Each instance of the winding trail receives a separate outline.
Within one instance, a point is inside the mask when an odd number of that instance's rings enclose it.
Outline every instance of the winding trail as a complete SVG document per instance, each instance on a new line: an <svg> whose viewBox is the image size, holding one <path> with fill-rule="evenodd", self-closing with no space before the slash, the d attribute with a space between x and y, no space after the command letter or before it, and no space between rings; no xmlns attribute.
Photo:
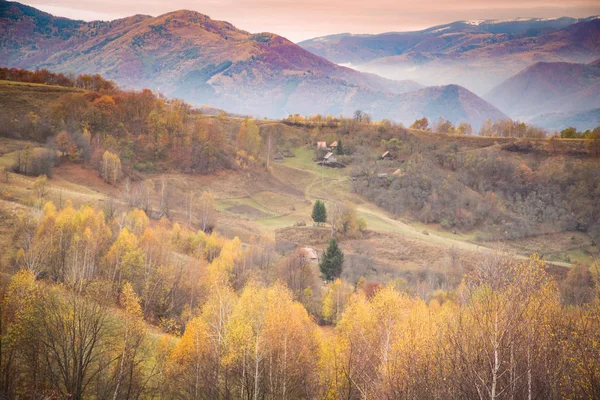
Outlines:
<svg viewBox="0 0 600 400"><path fill-rule="evenodd" d="M488 252L495 251L493 247L475 243L457 238L447 237L436 233L429 230L427 234L424 234L422 229L393 218L390 213L382 209L373 203L348 191L340 193L331 193L327 189L327 185L333 183L342 183L341 188L349 177L341 173L338 178L326 177L323 178L308 167L304 168L283 163L273 168L279 169L276 173L285 175L284 167L312 175L310 183L304 187L305 198L312 202L317 199L322 199L328 201L339 201L340 197L346 197L360 199L360 203L357 207L357 211L368 220L378 220L384 223L383 226L368 228L374 231L387 231L409 236L416 239L450 248L454 247L464 251L475 252ZM548 263L550 264L568 268L572 267L572 263L552 261ZM313 194L321 184L323 190L320 197ZM524 255L516 255L520 259L527 259L528 257ZM289 226L282 221L281 227ZM278 216L271 219L276 221ZM329 195L323 198L324 193ZM342 195L334 198L336 194Z"/></svg>

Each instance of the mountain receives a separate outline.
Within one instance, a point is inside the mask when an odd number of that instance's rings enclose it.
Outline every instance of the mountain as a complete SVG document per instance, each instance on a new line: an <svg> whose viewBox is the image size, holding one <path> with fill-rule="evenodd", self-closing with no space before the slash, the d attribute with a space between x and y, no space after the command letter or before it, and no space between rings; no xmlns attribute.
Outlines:
<svg viewBox="0 0 600 400"><path fill-rule="evenodd" d="M499 85L486 95L485 99L513 116L525 120L530 120L542 114L556 113L561 114L576 114L600 107L600 63L581 64L560 62L554 63L539 62L523 70Z"/></svg>
<svg viewBox="0 0 600 400"><path fill-rule="evenodd" d="M115 80L124 87L159 89L164 94L183 98L195 104L208 104L234 112L276 117L298 112L309 113L352 114L354 106L376 114L375 105L379 103L394 102L397 95L422 88L419 84L409 81L395 81L341 67L311 53L282 37L269 33L252 34L238 29L226 22L212 20L207 16L191 11L176 11L155 18L141 15L109 22L84 22L55 17L19 3L2 1L0 5L0 57L6 66L25 68L45 68L55 71L79 73L98 73Z"/></svg>
<svg viewBox="0 0 600 400"><path fill-rule="evenodd" d="M412 123L416 118L426 117L431 121L437 120L440 116L455 123L470 122L476 130L489 118L493 120L508 119L509 117L497 108L482 99L470 91L458 85L443 85L445 86L429 87L402 95L389 109L383 109L391 115L397 115L398 119L406 123Z"/></svg>
<svg viewBox="0 0 600 400"><path fill-rule="evenodd" d="M271 33L254 34L238 29L226 22L212 20L208 16L192 11L176 11L156 17L140 15L108 22L84 22L55 17L19 3L2 1L0 5L0 57L9 67L46 68L52 71L95 74L99 73L126 88L153 88L168 96L182 98L196 105L206 104L236 113L273 117L281 117L296 113L304 115L311 114L351 115L357 108L369 113L376 119L386 118L407 123L423 116L435 119L441 116L456 122L467 121L477 126L486 119L507 118L504 114L464 88L454 86L426 89L411 80L394 81L340 66L310 52L282 37Z"/></svg>
<svg viewBox="0 0 600 400"><path fill-rule="evenodd" d="M551 129L559 131L569 127L574 127L579 131L591 130L599 126L600 126L600 108L599 108L577 113L557 113L543 114L536 117L531 120L530 123L545 129Z"/></svg>
<svg viewBox="0 0 600 400"><path fill-rule="evenodd" d="M600 20L596 17L581 19L566 18L550 19L524 19L508 21L461 21L439 26L416 32L400 32L375 35L353 35L345 34L317 38L299 43L303 48L339 64L349 65L358 70L375 73L393 79L414 79L427 85L456 83L462 85L479 94L484 94L504 80L530 65L540 61L553 62L571 62L586 63L600 57Z"/></svg>

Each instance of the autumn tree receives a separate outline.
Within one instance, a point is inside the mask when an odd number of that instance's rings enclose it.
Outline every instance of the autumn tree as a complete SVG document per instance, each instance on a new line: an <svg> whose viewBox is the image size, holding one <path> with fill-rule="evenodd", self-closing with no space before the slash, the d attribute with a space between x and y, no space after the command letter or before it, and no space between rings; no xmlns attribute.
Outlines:
<svg viewBox="0 0 600 400"><path fill-rule="evenodd" d="M47 176L45 175L39 175L41 176L37 177L33 184L33 188L36 198L38 202L46 198L48 194L49 190L49 186L47 182Z"/></svg>
<svg viewBox="0 0 600 400"><path fill-rule="evenodd" d="M439 121L435 124L435 128L436 132L441 133L446 133L450 134L455 132L455 127L450 120L446 120L442 117L439 117Z"/></svg>
<svg viewBox="0 0 600 400"><path fill-rule="evenodd" d="M71 139L70 135L66 131L62 131L56 136L55 141L57 148L61 153L62 157L64 157L70 152L72 147L74 144Z"/></svg>
<svg viewBox="0 0 600 400"><path fill-rule="evenodd" d="M382 147L386 150L391 152L394 154L404 149L404 145L400 139L396 138L392 138L388 140L382 140L381 143Z"/></svg>
<svg viewBox="0 0 600 400"><path fill-rule="evenodd" d="M343 202L345 203L332 203L329 208L328 214L332 232L332 235L336 234L344 236L353 237L360 236L362 232L367 228L365 220L357 216L356 207L348 201Z"/></svg>
<svg viewBox="0 0 600 400"><path fill-rule="evenodd" d="M18 393L23 393L26 387L30 393L40 391L44 388L42 371L44 366L44 350L41 345L38 328L40 318L39 307L44 291L37 284L35 274L28 270L21 270L12 277L7 289L3 291L2 305L0 316L1 320L0 331L0 366L2 373L0 377L0 384L2 393L7 396L16 397Z"/></svg>
<svg viewBox="0 0 600 400"><path fill-rule="evenodd" d="M456 127L456 133L460 135L472 135L473 131L473 130L470 124L465 122L463 122Z"/></svg>
<svg viewBox="0 0 600 400"><path fill-rule="evenodd" d="M118 181L120 177L121 173L121 162L119 157L115 154L108 151L105 151L102 157L101 174L104 180L108 183L115 185Z"/></svg>
<svg viewBox="0 0 600 400"><path fill-rule="evenodd" d="M598 127L591 132L586 140L586 147L589 154L593 157L600 157L600 127Z"/></svg>
<svg viewBox="0 0 600 400"><path fill-rule="evenodd" d="M122 341L120 344L122 348L120 356L116 361L117 365L115 374L116 376L116 382L112 398L116 399L133 397L141 391L140 382L136 382L136 378L141 374L141 359L140 349L146 334L146 327L143 318L142 309L140 305L140 300L129 282L124 282L120 298L120 303L124 310Z"/></svg>
<svg viewBox="0 0 600 400"><path fill-rule="evenodd" d="M310 301L307 290L311 291L314 284L314 278L312 269L307 255L303 249L297 249L281 260L278 266L278 276L287 286L293 293L295 299L303 303Z"/></svg>
<svg viewBox="0 0 600 400"><path fill-rule="evenodd" d="M322 299L321 310L321 316L325 322L332 324L336 324L341 318L352 291L348 284L347 284L340 279L336 279L327 284L326 292Z"/></svg>
<svg viewBox="0 0 600 400"><path fill-rule="evenodd" d="M555 385L557 376L547 375L534 379L535 374L543 373L543 364L549 362L553 354L544 350L547 345L543 341L552 337L552 319L558 304L558 297L552 282L547 279L544 262L538 257L533 255L528 262L515 263L501 254L493 254L484 259L471 276L471 285L461 287L459 296L464 296L465 303L451 328L450 338L452 348L456 349L455 376L457 386L453 389L468 397L483 393L485 397L496 398L505 392L507 396L526 397L531 398L545 387ZM542 377L546 383L539 383Z"/></svg>
<svg viewBox="0 0 600 400"><path fill-rule="evenodd" d="M246 118L240 127L237 136L238 149L242 150L248 154L248 156L254 157L259 154L261 143L261 138L259 134L259 129L255 122L251 118Z"/></svg>
<svg viewBox="0 0 600 400"><path fill-rule="evenodd" d="M269 398L303 398L310 397L317 381L317 354L319 342L315 326L302 306L292 300L292 294L280 284L269 288L263 288L254 283L249 283L244 289L232 313L229 325L230 345L229 362L240 380L232 392L233 396L252 399ZM289 315L286 319L280 318L282 314Z"/></svg>
<svg viewBox="0 0 600 400"><path fill-rule="evenodd" d="M428 130L429 122L427 118L423 117L423 118L415 120L416 121L412 123L410 127L411 129L424 130Z"/></svg>
<svg viewBox="0 0 600 400"><path fill-rule="evenodd" d="M144 254L138 246L138 239L134 234L129 232L125 227L111 246L106 254L105 258L108 268L108 278L120 287L123 281L136 282L140 282L139 278L142 274L144 263Z"/></svg>
<svg viewBox="0 0 600 400"><path fill-rule="evenodd" d="M219 383L214 381L214 366L211 362L210 332L207 323L200 317L196 317L189 322L181 339L177 344L168 361L168 369L169 383L174 394L178 393L185 398L203 399L218 398Z"/></svg>
<svg viewBox="0 0 600 400"><path fill-rule="evenodd" d="M487 119L483 124L480 129L479 135L482 136L493 136L494 134L493 127L493 123L491 119Z"/></svg>

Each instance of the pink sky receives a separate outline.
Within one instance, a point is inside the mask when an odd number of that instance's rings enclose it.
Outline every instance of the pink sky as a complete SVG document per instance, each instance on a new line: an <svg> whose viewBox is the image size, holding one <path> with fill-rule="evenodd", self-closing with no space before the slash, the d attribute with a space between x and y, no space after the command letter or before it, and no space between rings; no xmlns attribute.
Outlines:
<svg viewBox="0 0 600 400"><path fill-rule="evenodd" d="M343 32L360 33L379 33L383 32L416 30L459 20L484 19L510 19L520 17L534 17L549 18L565 16L584 17L600 14L600 1L596 0L445 0L304 0L300 1L288 0L141 0L26 0L27 4L55 15L77 19L92 20L96 19L109 20L137 14L159 15L171 11L182 9L194 10L208 15L214 19L227 21L242 29L255 33L266 31L276 33L296 42L314 37Z"/></svg>

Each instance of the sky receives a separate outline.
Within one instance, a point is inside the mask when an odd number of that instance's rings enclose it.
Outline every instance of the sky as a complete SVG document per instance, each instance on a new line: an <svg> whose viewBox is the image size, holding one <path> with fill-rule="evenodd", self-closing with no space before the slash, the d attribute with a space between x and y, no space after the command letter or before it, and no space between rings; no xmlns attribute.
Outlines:
<svg viewBox="0 0 600 400"><path fill-rule="evenodd" d="M375 33L417 30L459 20L496 19L507 19L532 17L551 18L564 16L585 17L600 14L600 0L369 0L202 0L56 0L29 0L24 3L55 15L74 19L93 20L110 20L138 14L157 16L167 12L183 9L193 10L207 15L214 19L227 21L239 28L253 33L264 32L276 33L296 42L315 37L338 33Z"/></svg>

